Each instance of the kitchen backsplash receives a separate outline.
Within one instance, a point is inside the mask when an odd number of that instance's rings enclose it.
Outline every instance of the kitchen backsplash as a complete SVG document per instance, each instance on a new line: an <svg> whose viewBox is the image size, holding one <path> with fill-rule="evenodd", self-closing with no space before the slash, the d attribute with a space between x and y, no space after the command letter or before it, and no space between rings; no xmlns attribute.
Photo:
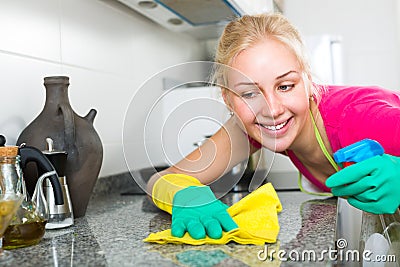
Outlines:
<svg viewBox="0 0 400 267"><path fill-rule="evenodd" d="M102 140L104 148L104 158L100 178L127 171L123 155L122 140L122 130L124 123L123 119L129 103L138 87L152 75L167 67L184 62L203 59L206 55L205 45L187 35L171 32L115 2L111 1L85 0L40 0L34 1L9 0L1 2L0 17L0 32L1 36L0 49L0 86L3 100L0 106L0 132L7 136L7 145L13 145L22 129L37 116L42 109L45 99L44 76L65 75L70 77L69 95L71 104L77 114L83 116L91 107L98 111L94 124ZM161 80L160 87L153 90L162 90ZM143 156L137 153L138 159Z"/></svg>

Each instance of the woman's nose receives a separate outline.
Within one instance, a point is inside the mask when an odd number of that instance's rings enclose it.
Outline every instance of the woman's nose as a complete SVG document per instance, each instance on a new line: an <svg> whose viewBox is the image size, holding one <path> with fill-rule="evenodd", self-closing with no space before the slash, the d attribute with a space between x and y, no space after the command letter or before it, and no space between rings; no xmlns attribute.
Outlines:
<svg viewBox="0 0 400 267"><path fill-rule="evenodd" d="M280 99L276 96L272 94L265 94L263 99L264 101L261 111L262 115L266 117L276 118L284 112L284 107Z"/></svg>

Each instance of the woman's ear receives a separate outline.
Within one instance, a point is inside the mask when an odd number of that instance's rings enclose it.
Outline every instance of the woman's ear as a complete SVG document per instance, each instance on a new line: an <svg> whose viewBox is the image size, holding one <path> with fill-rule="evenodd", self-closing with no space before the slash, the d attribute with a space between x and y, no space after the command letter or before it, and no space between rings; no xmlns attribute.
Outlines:
<svg viewBox="0 0 400 267"><path fill-rule="evenodd" d="M313 83L311 74L308 74L307 77L308 77L309 87L310 92L309 92L311 97L312 97L314 92L313 91Z"/></svg>
<svg viewBox="0 0 400 267"><path fill-rule="evenodd" d="M311 99L313 96L313 85L312 78L310 74L306 73L303 72L303 81L306 91L307 96Z"/></svg>
<svg viewBox="0 0 400 267"><path fill-rule="evenodd" d="M223 88L221 89L222 91L222 96L225 103L225 104L231 113L233 110L230 98L231 97L231 93L228 88Z"/></svg>

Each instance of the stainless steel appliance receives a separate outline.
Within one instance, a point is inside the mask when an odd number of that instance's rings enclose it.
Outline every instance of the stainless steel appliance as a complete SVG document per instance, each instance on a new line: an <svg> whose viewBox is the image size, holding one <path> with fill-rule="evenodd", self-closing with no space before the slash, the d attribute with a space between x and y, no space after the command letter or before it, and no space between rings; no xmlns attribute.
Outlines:
<svg viewBox="0 0 400 267"><path fill-rule="evenodd" d="M48 150L42 152L47 157L54 167L58 175L64 201L64 205L57 205L54 198L52 185L48 179L45 182L44 188L46 193L46 199L48 206L49 212L49 216L48 221L46 225L46 229L55 229L67 227L73 225L74 221L73 210L68 187L67 182L67 178L65 175L65 167L67 159L67 151L58 151L53 149L53 141L51 138L47 138L46 141L48 145Z"/></svg>

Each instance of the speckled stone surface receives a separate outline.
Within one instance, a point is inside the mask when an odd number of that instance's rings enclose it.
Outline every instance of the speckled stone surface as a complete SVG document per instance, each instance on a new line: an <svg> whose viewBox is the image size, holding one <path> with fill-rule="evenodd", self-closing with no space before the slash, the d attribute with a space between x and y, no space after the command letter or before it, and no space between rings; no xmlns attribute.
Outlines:
<svg viewBox="0 0 400 267"><path fill-rule="evenodd" d="M280 249L288 252L296 250L300 252L307 249L312 249L318 253L324 249L333 248L336 211L336 199L329 199L312 196L299 192L278 192L284 210L278 215L281 228L277 243L264 246L248 246L231 243L226 245L202 246L178 245L162 245L146 243L142 241L149 233L163 230L170 227L170 215L155 209L145 195L124 195L114 192L109 194L96 194L90 201L86 216L75 220L75 225L66 229L54 230L47 230L43 239L38 245L12 250L15 259L8 265L13 266L155 266L159 267L170 266L289 266L307 266L306 262L281 261L261 258L267 246L268 254L273 250L277 251ZM231 193L222 200L230 205L243 197L245 193ZM319 262L309 262L310 266L319 265L331 265L329 261Z"/></svg>

